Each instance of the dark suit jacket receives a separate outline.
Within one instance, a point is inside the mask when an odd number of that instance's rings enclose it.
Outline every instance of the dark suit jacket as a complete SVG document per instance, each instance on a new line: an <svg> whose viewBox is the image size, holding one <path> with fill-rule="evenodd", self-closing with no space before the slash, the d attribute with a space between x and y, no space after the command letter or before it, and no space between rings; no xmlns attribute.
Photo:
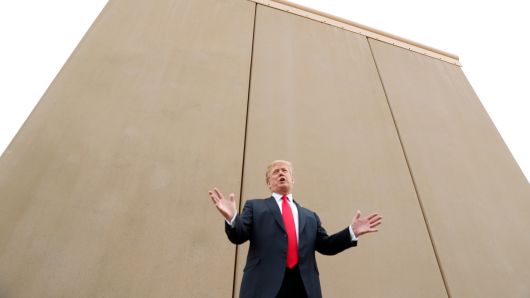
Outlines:
<svg viewBox="0 0 530 298"><path fill-rule="evenodd" d="M268 298L275 297L281 286L286 266L287 237L280 209L274 198L270 197L266 199L256 199L246 201L243 211L237 216L232 225L225 224L225 231L231 242L235 244L241 244L250 239L250 245L240 291L240 297L245 298L263 297ZM352 242L348 228L330 236L321 225L320 220L316 213L299 205L295 202L298 210L299 222L299 240L298 247L300 272L308 297L322 297L318 270L315 257L315 251L328 255L333 255L357 244L356 240Z"/></svg>

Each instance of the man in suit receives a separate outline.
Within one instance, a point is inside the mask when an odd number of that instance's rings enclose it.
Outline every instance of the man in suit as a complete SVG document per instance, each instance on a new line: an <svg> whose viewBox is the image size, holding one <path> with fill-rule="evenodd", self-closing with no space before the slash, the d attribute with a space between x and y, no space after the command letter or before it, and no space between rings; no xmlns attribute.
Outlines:
<svg viewBox="0 0 530 298"><path fill-rule="evenodd" d="M327 255L334 255L346 249L357 245L357 237L370 232L375 232L382 219L377 212L363 218L358 210L350 226L335 234L329 236L322 226L319 218L316 213L299 205L293 199L291 192L294 184L292 163L282 160L276 160L269 165L266 172L266 182L273 195L266 199L247 200L242 212L238 215L233 192L227 199L216 187L209 194L210 198L225 219L225 230L229 240L235 244L242 244L249 239L250 245L240 291L240 297L249 298L262 297L266 298L277 297L322 297L318 270L315 257L315 251Z"/></svg>

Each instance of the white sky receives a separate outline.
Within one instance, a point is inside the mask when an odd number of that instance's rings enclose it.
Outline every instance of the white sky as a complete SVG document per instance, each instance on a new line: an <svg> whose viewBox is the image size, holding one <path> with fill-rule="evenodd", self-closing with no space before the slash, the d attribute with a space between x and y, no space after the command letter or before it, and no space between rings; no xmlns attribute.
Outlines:
<svg viewBox="0 0 530 298"><path fill-rule="evenodd" d="M458 55L463 66L463 70L509 148L528 179L530 175L530 96L527 91L530 77L530 44L527 31L530 26L529 11L523 0L486 1L468 0L424 1L414 0L391 1L315 0L292 0L297 3L335 15ZM21 126L106 3L106 0L27 0L7 1L0 2L0 150L2 154Z"/></svg>

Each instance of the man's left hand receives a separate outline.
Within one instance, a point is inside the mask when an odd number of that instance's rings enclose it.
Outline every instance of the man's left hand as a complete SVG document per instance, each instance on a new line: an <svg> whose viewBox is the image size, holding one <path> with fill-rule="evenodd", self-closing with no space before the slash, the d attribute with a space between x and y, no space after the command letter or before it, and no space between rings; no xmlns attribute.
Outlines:
<svg viewBox="0 0 530 298"><path fill-rule="evenodd" d="M364 234L379 231L376 227L380 225L382 221L382 217L377 213L373 213L366 217L361 217L361 213L358 209L353 219L351 227L356 237L358 237Z"/></svg>

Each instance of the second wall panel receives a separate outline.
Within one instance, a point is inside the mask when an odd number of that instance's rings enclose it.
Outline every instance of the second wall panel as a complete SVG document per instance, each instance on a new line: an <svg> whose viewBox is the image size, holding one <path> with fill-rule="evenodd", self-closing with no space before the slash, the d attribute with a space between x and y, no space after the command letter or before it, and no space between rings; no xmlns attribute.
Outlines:
<svg viewBox="0 0 530 298"><path fill-rule="evenodd" d="M380 233L361 237L358 247L333 257L318 256L319 267L324 297L364 296L369 297L445 297L446 293L438 266L383 90L365 37L281 11L258 5L257 9L250 92L243 186L243 198L269 197L270 193L266 187L264 174L267 164L274 159L285 159L293 161L295 182L294 197L302 206L316 211L329 232L335 232L349 225L357 207L365 212L380 211L386 219ZM236 279L236 297L239 288L248 245L244 245L238 249Z"/></svg>

